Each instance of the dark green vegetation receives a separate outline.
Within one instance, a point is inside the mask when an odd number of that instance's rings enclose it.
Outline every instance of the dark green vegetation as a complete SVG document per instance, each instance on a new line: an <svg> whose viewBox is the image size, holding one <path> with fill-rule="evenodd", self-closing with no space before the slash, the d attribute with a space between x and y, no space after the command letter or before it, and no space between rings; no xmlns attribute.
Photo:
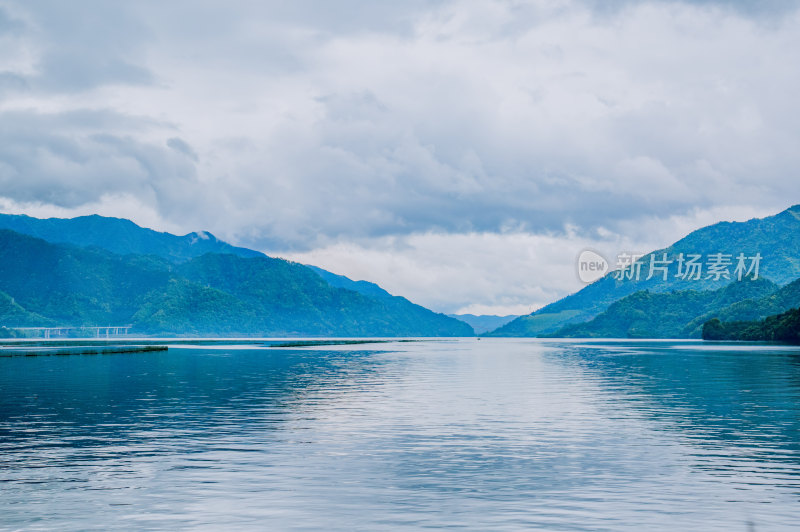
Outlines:
<svg viewBox="0 0 800 532"><path fill-rule="evenodd" d="M671 323L661 326L635 313L641 311L646 313L666 302L677 312L690 308L690 304L677 302L683 297L694 297L707 303L713 296L701 296L696 293L724 288L731 280L702 279L698 281L675 278L671 273L665 282L660 274L646 280L651 255L660 259L665 252L668 260L674 260L679 253L708 255L714 253L752 256L759 252L762 258L759 276L778 285L783 285L800 278L800 204L774 216L742 222L721 222L693 232L670 247L647 254L640 260L644 274L638 281L634 279L616 280L613 272L575 293L544 307L529 315L522 316L489 334L493 336L536 336L560 333L565 326L584 323L602 314L613 304L634 293L647 290L650 295L639 295L614 311L615 318L604 319L592 330L599 335L614 332L613 337L623 333L638 335L650 332L673 335L684 319L684 327L699 314L693 311L687 316L666 317ZM759 305L771 306L768 301L743 302L743 307L718 309L732 315L765 316ZM662 300L655 295L670 292L684 293L672 299ZM696 323L689 333L697 335ZM612 324L613 319L621 319L623 323ZM713 303L707 311L715 310ZM576 331L567 329L570 334Z"/></svg>
<svg viewBox="0 0 800 532"><path fill-rule="evenodd" d="M655 293L643 290L625 297L614 303L604 312L586 323L569 325L552 334L553 337L655 338L700 338L702 325L711 316L727 312L730 307L746 301L757 307L765 299L773 297L778 289L777 285L765 279L759 279L755 281L746 280L734 282L719 290L688 290L665 293Z"/></svg>
<svg viewBox="0 0 800 532"><path fill-rule="evenodd" d="M146 245L152 254L117 254L97 246L90 248L56 244L7 230L0 230L0 326L77 326L132 325L134 334L307 336L470 336L474 333L468 325L388 294L372 297L359 292L331 285L318 274L305 266L251 252L249 257L238 254L207 253L186 259L195 246L159 249L155 240ZM90 217L95 222L109 219ZM114 228L120 222L110 218ZM223 249L233 248L223 243Z"/></svg>
<svg viewBox="0 0 800 532"><path fill-rule="evenodd" d="M703 325L702 335L704 340L768 341L782 342L794 344L800 344L800 308L794 308L786 312L756 321L745 321L723 322L716 318L710 320Z"/></svg>

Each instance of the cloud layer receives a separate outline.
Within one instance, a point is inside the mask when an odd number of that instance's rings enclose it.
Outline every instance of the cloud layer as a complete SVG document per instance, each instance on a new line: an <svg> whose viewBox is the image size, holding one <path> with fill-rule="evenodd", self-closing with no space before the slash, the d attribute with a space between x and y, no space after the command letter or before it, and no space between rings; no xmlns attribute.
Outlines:
<svg viewBox="0 0 800 532"><path fill-rule="evenodd" d="M351 0L343 2L124 3L0 2L0 206L37 215L100 212L128 216L141 223L172 231L207 229L230 240L372 280L439 310L526 310L579 287L567 264L584 246L659 246L721 213L740 218L777 211L797 202L795 171L800 161L800 108L795 101L800 88L800 16L792 3L709 2L449 1L376 2ZM557 251L544 261L540 246Z"/></svg>

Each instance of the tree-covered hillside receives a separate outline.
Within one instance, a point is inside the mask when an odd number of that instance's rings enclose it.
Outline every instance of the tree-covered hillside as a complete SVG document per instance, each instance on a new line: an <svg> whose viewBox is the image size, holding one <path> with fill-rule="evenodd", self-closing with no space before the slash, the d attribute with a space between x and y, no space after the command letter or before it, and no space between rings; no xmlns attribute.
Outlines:
<svg viewBox="0 0 800 532"><path fill-rule="evenodd" d="M800 344L800 308L794 308L780 314L768 317L758 321L745 321L723 322L716 318L710 320L703 325L702 335L704 340L766 341L781 342L795 344Z"/></svg>
<svg viewBox="0 0 800 532"><path fill-rule="evenodd" d="M7 230L0 230L0 326L93 326L132 324L134 334L198 334L369 336L472 336L473 330L462 322L431 311L398 297L371 298L355 291L331 286L316 273L302 265L263 256L245 257L229 254L206 254L178 264L150 255L118 255L102 250L55 244Z"/></svg>
<svg viewBox="0 0 800 532"><path fill-rule="evenodd" d="M716 290L686 290L667 293L656 293L645 290L636 292L614 303L604 312L586 323L569 325L550 335L554 337L654 338L700 338L701 329L695 322L705 316L713 315L726 308L734 302L745 300L756 301L773 294L778 288L774 283L764 279L754 281L746 280L734 282L724 288Z"/></svg>
<svg viewBox="0 0 800 532"><path fill-rule="evenodd" d="M722 222L695 231L666 248L646 254L638 262L641 274L637 281L636 277L617 279L618 274L611 272L579 291L544 307L529 315L522 316L491 333L492 336L536 336L554 332L569 324L586 322L609 308L611 304L642 289L654 293L690 290L698 291L718 289L731 282L738 254L748 257L760 256L759 276L782 286L800 277L800 204L773 216L741 222ZM693 276L677 277L677 268L679 256L700 255L705 268L712 256L719 253L729 256L732 262L728 278L712 275L704 268L699 279ZM648 280L650 266L666 257L671 262L666 281L659 270Z"/></svg>

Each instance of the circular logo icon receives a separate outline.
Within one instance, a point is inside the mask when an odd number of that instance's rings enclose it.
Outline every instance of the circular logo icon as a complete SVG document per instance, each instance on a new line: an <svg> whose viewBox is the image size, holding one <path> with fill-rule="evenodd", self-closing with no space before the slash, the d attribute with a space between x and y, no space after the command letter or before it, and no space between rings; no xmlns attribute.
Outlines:
<svg viewBox="0 0 800 532"><path fill-rule="evenodd" d="M605 258L594 250L586 249L579 254L576 266L578 277L583 283L592 283L607 273L609 269L609 263Z"/></svg>

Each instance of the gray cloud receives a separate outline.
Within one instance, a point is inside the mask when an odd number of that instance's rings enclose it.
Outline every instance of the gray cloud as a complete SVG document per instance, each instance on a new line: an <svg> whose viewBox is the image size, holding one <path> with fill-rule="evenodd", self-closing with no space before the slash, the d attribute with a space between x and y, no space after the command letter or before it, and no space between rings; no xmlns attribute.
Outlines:
<svg viewBox="0 0 800 532"><path fill-rule="evenodd" d="M190 145L185 141L178 137L174 137L167 139L167 146L181 153L186 156L193 161L196 162L198 161L198 155Z"/></svg>
<svg viewBox="0 0 800 532"><path fill-rule="evenodd" d="M102 1L84 0L79 3L66 3L55 0L40 0L21 4L11 3L13 16L6 10L0 12L0 35L4 32L13 39L14 47L7 52L38 52L24 74L14 73L25 82L14 87L49 93L64 93L89 90L106 84L140 85L154 83L154 76L143 64L142 50L151 37L144 22L134 16L124 4L111 4Z"/></svg>
<svg viewBox="0 0 800 532"><path fill-rule="evenodd" d="M140 195L143 200L168 202L169 196L162 198L157 187L167 182L193 180L195 173L194 164L175 152L147 141L131 137L132 133L145 134L158 125L151 119L123 115L107 110L77 110L58 113L42 113L17 111L0 113L0 189L5 197L18 201L44 203L64 207L75 207L97 201L104 195L128 192Z"/></svg>
<svg viewBox="0 0 800 532"><path fill-rule="evenodd" d="M12 16L4 9L0 6L0 35L15 34L24 29L25 25L22 21Z"/></svg>
<svg viewBox="0 0 800 532"><path fill-rule="evenodd" d="M593 235L634 230L645 220L706 219L697 212L775 211L797 202L795 172L800 162L800 107L794 102L800 90L800 17L794 2L475 1L345 2L161 2L111 3L99 1L0 2L0 196L8 201L78 210L118 196L152 208L165 226L209 230L224 237L268 250L310 253L316 249L343 249L340 242L374 243L421 234L454 235L485 234Z"/></svg>

